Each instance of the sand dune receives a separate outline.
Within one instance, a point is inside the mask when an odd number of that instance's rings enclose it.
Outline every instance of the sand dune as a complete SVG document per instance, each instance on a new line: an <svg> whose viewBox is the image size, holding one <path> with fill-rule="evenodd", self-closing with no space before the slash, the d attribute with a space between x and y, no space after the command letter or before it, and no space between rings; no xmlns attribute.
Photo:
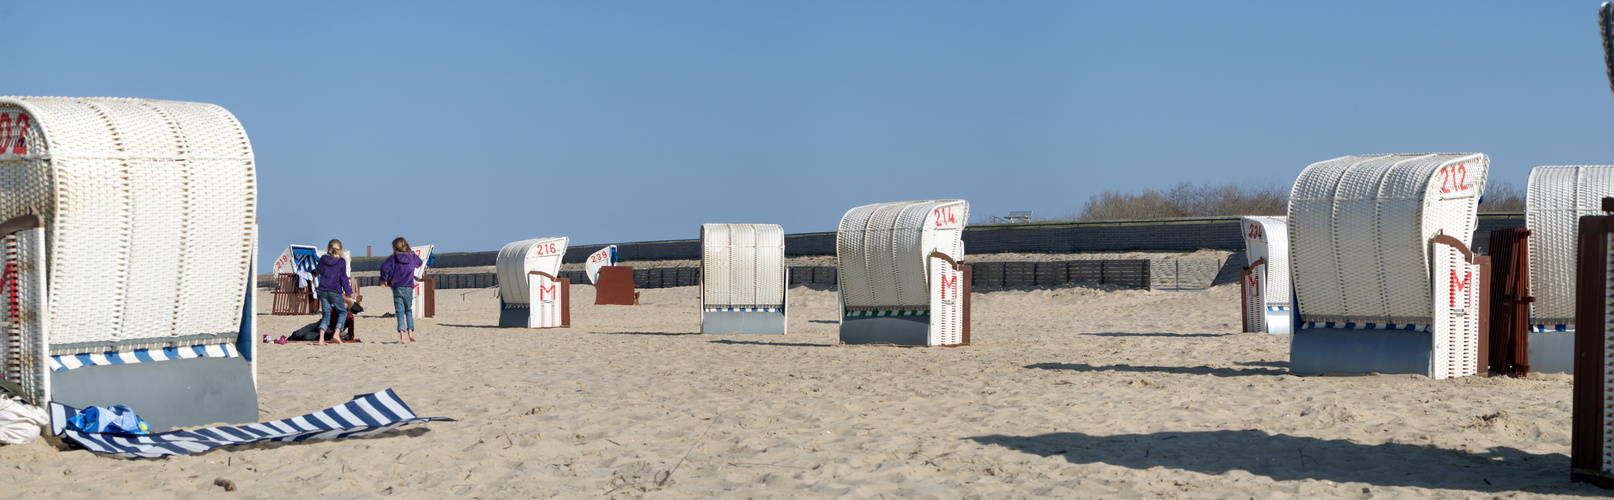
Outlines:
<svg viewBox="0 0 1614 500"><path fill-rule="evenodd" d="M996 498L1027 497L1335 497L1360 498L1596 495L1603 490L1567 483L1571 394L1568 376L1433 381L1416 375L1299 378L1286 374L1287 336L1238 333L1237 289L1226 285L1199 292L1102 291L1083 287L976 294L972 347L910 348L837 345L834 291L793 288L790 336L698 336L698 301L694 287L645 290L642 306L592 306L593 287L575 286L572 329L536 331L492 328L498 304L491 291L442 290L435 318L421 321L418 344L397 345L384 299L359 321L366 343L345 346L265 345L259 379L264 420L287 417L345 402L353 395L393 387L420 415L459 418L369 439L239 448L164 460L130 461L56 449L46 442L0 448L0 496L131 494L142 496L195 496L222 492L213 479L232 479L246 497L282 497L308 493L347 497L460 495L497 498L554 496ZM264 331L289 331L312 320L307 317L260 317ZM364 289L373 298L389 297L381 288Z"/></svg>

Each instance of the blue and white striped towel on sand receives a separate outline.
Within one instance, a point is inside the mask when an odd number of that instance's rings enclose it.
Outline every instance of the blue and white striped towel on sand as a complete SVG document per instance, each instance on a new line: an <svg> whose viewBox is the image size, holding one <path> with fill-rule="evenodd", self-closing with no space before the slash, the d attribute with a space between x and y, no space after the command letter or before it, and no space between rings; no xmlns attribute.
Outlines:
<svg viewBox="0 0 1614 500"><path fill-rule="evenodd" d="M332 439L379 434L410 424L438 421L456 421L449 418L417 416L389 389L382 392L356 396L349 403L306 415L277 421L235 426L173 431L143 435L84 433L66 428L66 421L78 413L79 409L53 402L49 403L52 433L72 441L95 453L115 454L128 458L158 458L173 455L200 453L221 447L274 441L293 442L315 439Z"/></svg>

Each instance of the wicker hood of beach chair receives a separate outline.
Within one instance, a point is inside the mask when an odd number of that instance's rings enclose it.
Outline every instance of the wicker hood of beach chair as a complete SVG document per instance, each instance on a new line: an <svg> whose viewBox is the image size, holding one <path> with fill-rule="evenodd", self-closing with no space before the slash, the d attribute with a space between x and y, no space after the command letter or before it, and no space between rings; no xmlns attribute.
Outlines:
<svg viewBox="0 0 1614 500"><path fill-rule="evenodd" d="M16 305L7 318L10 328L3 355L6 376L39 398L79 407L127 404L159 429L216 422L251 422L257 419L252 333L255 323L252 290L257 227L255 162L251 145L239 121L226 109L212 104L116 98L0 97L0 220L4 220L4 243L8 286L4 291Z"/></svg>
<svg viewBox="0 0 1614 500"><path fill-rule="evenodd" d="M701 288L701 330L703 334L785 334L787 321L788 270L785 265L785 242L782 227L774 224L703 224L701 228L702 259L699 276Z"/></svg>
<svg viewBox="0 0 1614 500"><path fill-rule="evenodd" d="M837 265L842 314L840 341L850 344L886 344L920 346L968 344L968 277L963 265L964 247L961 237L970 213L966 200L933 200L875 204L850 209L842 218L837 231Z"/></svg>
<svg viewBox="0 0 1614 500"><path fill-rule="evenodd" d="M1540 166L1532 169L1529 179L1526 204L1526 226L1529 230L1529 291L1534 300L1530 306L1530 328L1527 352L1531 371L1565 373L1573 371L1576 253L1580 217L1607 215L1601 209L1601 199L1614 195L1614 166Z"/></svg>
<svg viewBox="0 0 1614 500"><path fill-rule="evenodd" d="M1312 164L1301 173L1292 190L1287 218L1290 261L1301 329L1292 337L1291 370L1302 375L1329 373L1415 373L1441 379L1478 373L1479 337L1485 318L1485 258L1472 255L1468 247L1477 223L1477 202L1484 190L1489 160L1477 152L1349 156Z"/></svg>
<svg viewBox="0 0 1614 500"><path fill-rule="evenodd" d="M569 281L558 277L563 257L566 252L569 240L566 236L524 240L507 244L500 251L496 259L496 268L501 304L499 323L500 327L545 328L569 326Z"/></svg>
<svg viewBox="0 0 1614 500"><path fill-rule="evenodd" d="M585 268L584 273L590 284L598 284L600 280L600 273L602 268L614 266L619 260L616 245L609 245L589 255L585 262Z"/></svg>

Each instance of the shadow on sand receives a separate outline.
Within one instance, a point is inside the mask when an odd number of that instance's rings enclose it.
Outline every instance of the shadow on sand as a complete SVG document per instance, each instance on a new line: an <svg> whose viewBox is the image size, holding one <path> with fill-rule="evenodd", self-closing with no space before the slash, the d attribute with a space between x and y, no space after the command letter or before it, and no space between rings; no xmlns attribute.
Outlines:
<svg viewBox="0 0 1614 500"><path fill-rule="evenodd" d="M1140 470L1163 467L1216 475L1238 470L1280 481L1313 479L1340 482L1357 482L1375 485L1471 490L1482 492L1549 488L1559 493L1579 490L1583 494L1601 494L1604 490L1568 483L1569 457L1563 453L1534 454L1503 446L1481 453L1400 443L1368 444L1267 433L1255 430L1198 432L1172 432L1099 436L1070 432L1023 436L990 435L966 438L990 446L999 446L1045 457L1060 455L1073 464L1100 463Z"/></svg>
<svg viewBox="0 0 1614 500"><path fill-rule="evenodd" d="M1237 335L1239 334L1224 334L1202 333L1193 334L1171 333L1137 333L1115 332L1108 332L1104 333L1088 333L1080 335L1094 336L1115 337L1223 337Z"/></svg>
<svg viewBox="0 0 1614 500"><path fill-rule="evenodd" d="M1204 366L1181 367L1177 366L1162 366L1128 365L1124 364L1100 366L1076 363L1039 363L1025 366L1030 369L1061 370L1067 370L1083 372L1106 371L1175 373L1182 374L1209 375L1222 377L1243 376L1266 376L1289 375L1288 369L1263 368L1215 368Z"/></svg>
<svg viewBox="0 0 1614 500"><path fill-rule="evenodd" d="M743 345L789 346L790 347L833 347L829 344L802 343L788 342L772 342L745 340L716 339L709 342L716 344Z"/></svg>

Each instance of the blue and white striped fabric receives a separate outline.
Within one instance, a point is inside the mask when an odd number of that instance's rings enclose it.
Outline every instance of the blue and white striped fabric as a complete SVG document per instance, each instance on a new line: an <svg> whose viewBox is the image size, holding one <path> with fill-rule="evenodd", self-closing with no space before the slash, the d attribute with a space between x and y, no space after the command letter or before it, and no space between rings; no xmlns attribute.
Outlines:
<svg viewBox="0 0 1614 500"><path fill-rule="evenodd" d="M277 421L236 426L174 431L144 435L86 433L67 429L66 421L79 413L79 409L50 402L51 426L54 435L70 440L95 453L114 454L128 458L152 458L205 452L220 447L273 441L296 442L313 439L332 439L379 434L405 425L433 421L455 421L454 419L434 417L426 418L418 417L389 389L378 393L356 396L349 403L307 415Z"/></svg>
<svg viewBox="0 0 1614 500"><path fill-rule="evenodd" d="M299 278L299 289L308 288L312 285L317 285L316 275L313 274L317 268L317 264L319 256L314 248L310 247L292 247L293 261L293 268L294 272Z"/></svg>
<svg viewBox="0 0 1614 500"><path fill-rule="evenodd" d="M1563 324L1556 325L1531 325L1529 331L1534 332L1545 332L1549 331L1564 332L1568 331L1567 325Z"/></svg>
<svg viewBox="0 0 1614 500"><path fill-rule="evenodd" d="M774 313L782 311L778 308L736 308L732 307L726 308L720 308L714 307L712 308L705 308L706 312L761 312Z"/></svg>
<svg viewBox="0 0 1614 500"><path fill-rule="evenodd" d="M205 357L241 357L234 344L212 344L177 348L173 347L158 349L138 349L127 351L109 351L102 353L87 353L51 356L49 361L50 369L55 373L88 366L124 364Z"/></svg>
<svg viewBox="0 0 1614 500"><path fill-rule="evenodd" d="M929 310L880 310L878 311L846 311L845 315L849 317L871 316L908 316L929 315Z"/></svg>
<svg viewBox="0 0 1614 500"><path fill-rule="evenodd" d="M1285 311L1291 308L1288 306L1267 306L1267 311Z"/></svg>
<svg viewBox="0 0 1614 500"><path fill-rule="evenodd" d="M1317 329L1321 328L1332 329L1392 330L1399 330L1423 332L1427 332L1431 330L1431 325L1402 324L1384 323L1364 323L1346 322L1342 323L1330 322L1306 322L1302 324L1302 329Z"/></svg>

